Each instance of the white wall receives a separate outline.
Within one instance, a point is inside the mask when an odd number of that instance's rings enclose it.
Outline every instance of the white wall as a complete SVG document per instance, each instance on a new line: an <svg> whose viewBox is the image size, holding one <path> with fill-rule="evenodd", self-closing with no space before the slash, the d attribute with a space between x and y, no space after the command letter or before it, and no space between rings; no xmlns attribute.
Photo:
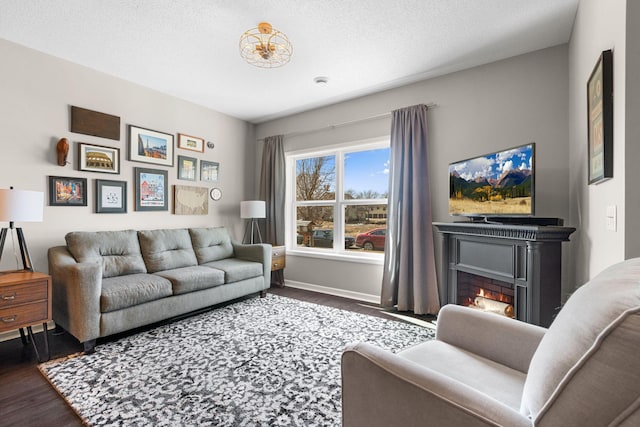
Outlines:
<svg viewBox="0 0 640 427"><path fill-rule="evenodd" d="M254 196L255 168L254 127L248 123L196 105L0 39L0 122L0 188L14 187L45 192L44 222L16 224L23 228L35 268L40 271L47 271L46 251L48 247L64 244L64 236L68 231L85 230L146 229L168 227L209 226L229 226L236 238L241 239L243 230L239 214L239 201ZM127 161L127 124L132 124L172 134L183 133L199 136L215 143L215 149L205 149L204 153L175 149L176 153L220 163L220 182L216 185L223 190L223 198L217 202L209 201L209 214L205 216L172 215L173 199L170 186L169 212L135 212L133 167L148 167L168 170L169 184L193 185L212 188L212 183L177 181L177 167L171 168ZM118 116L121 120L121 138L117 141L70 132L70 104ZM78 171L76 163L76 145L78 141L121 148L121 173L117 175ZM48 179L50 175L88 178L88 207L62 207L48 206ZM95 179L110 179L126 181L128 185L128 214L94 214ZM61 137L67 138L71 145L69 157L70 164L62 168L56 164L55 145ZM0 270L16 268L10 241L8 237L0 266Z"/></svg>
<svg viewBox="0 0 640 427"><path fill-rule="evenodd" d="M570 179L570 221L578 227L571 249L575 267L574 286L580 286L608 266L625 259L625 235L628 231L625 193L626 183L625 147L626 135L625 123L626 27L626 0L582 0L579 6L569 46L569 121ZM613 178L597 185L587 185L587 128L586 83L601 52L608 49L613 49L614 97L614 118L613 131L614 135ZM606 230L605 212L608 205L617 205L617 232ZM637 116L632 119L637 121Z"/></svg>
<svg viewBox="0 0 640 427"><path fill-rule="evenodd" d="M565 218L565 224L570 225L569 216L568 91L567 45L562 45L349 101L257 125L256 137L303 132L383 114L396 109L420 103L436 103L437 107L428 111L430 145L430 168L434 221L450 221L447 211L448 191L448 164L454 161L534 141L537 155L536 215ZM288 255L285 277L289 281L309 283L364 294L379 295L383 266ZM390 117L367 121L285 138L285 150L290 151L389 135Z"/></svg>

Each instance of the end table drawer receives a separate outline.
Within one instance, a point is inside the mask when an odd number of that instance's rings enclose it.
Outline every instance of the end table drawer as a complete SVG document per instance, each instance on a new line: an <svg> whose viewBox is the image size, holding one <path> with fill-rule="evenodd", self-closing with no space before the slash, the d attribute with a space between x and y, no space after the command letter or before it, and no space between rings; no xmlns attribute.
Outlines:
<svg viewBox="0 0 640 427"><path fill-rule="evenodd" d="M0 308L4 308L16 305L23 304L34 301L46 300L48 296L48 283L45 279L41 281L4 286L0 290Z"/></svg>
<svg viewBox="0 0 640 427"><path fill-rule="evenodd" d="M49 317L48 314L48 304L46 300L41 302L16 306L8 308L4 308L0 309L0 332L19 328L42 322Z"/></svg>
<svg viewBox="0 0 640 427"><path fill-rule="evenodd" d="M285 268L286 264L286 252L284 246L277 246L272 248L272 253L271 270L276 271Z"/></svg>

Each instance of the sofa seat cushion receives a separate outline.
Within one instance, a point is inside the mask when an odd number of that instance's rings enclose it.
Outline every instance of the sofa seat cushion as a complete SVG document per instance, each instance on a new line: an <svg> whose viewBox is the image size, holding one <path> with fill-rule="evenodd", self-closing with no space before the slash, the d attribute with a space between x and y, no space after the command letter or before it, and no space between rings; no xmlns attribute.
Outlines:
<svg viewBox="0 0 640 427"><path fill-rule="evenodd" d="M138 231L140 246L147 270L149 273L197 265L197 260L193 249L189 232L185 229L159 229L157 230L150 230Z"/></svg>
<svg viewBox="0 0 640 427"><path fill-rule="evenodd" d="M225 259L211 262L203 264L203 266L223 271L224 273L224 283L233 283L239 281L256 277L263 275L263 266L261 263L233 258L227 258Z"/></svg>
<svg viewBox="0 0 640 427"><path fill-rule="evenodd" d="M140 248L136 231L132 230L117 231L81 232L69 232L65 237L68 249L78 263L98 261L102 264L102 273L105 278L131 274L147 272Z"/></svg>
<svg viewBox="0 0 640 427"><path fill-rule="evenodd" d="M164 278L155 275L147 274L132 274L127 275L103 279L100 301L101 307L101 312L105 313L134 306L155 300L170 296L172 295L172 286L170 281Z"/></svg>
<svg viewBox="0 0 640 427"><path fill-rule="evenodd" d="M574 292L565 304L541 341L531 361L522 399L521 413L534 419L555 413L555 407L562 407L569 404L577 414L581 405L591 412L608 418L593 423L602 425L609 424L617 414L622 413L620 395L615 392L598 393L597 389L622 391L630 387L638 392L638 377L630 374L640 366L637 345L640 334L640 322L634 320L640 311L640 258L635 258L611 266ZM615 354L615 357L601 358L603 354ZM580 390L577 384L589 385ZM634 400L640 395L631 396Z"/></svg>
<svg viewBox="0 0 640 427"><path fill-rule="evenodd" d="M526 374L519 371L466 351L441 341L433 340L416 345L397 354L401 357L410 360L429 369L440 373L472 388L512 407L515 411L519 410Z"/></svg>
<svg viewBox="0 0 640 427"><path fill-rule="evenodd" d="M227 258L233 257L234 253L229 234L225 227L217 227L213 228L190 228L189 231L191 237L193 248L199 264L202 264Z"/></svg>
<svg viewBox="0 0 640 427"><path fill-rule="evenodd" d="M199 290L205 289L224 284L224 273L223 271L201 266L193 266L161 271L154 274L167 279L171 282L174 295L187 293Z"/></svg>

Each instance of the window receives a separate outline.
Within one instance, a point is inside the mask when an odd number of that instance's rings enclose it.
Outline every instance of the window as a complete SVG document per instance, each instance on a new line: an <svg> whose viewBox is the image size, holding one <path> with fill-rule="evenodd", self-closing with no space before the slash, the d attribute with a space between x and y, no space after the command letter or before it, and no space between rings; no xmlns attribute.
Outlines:
<svg viewBox="0 0 640 427"><path fill-rule="evenodd" d="M288 179L288 193L292 208L287 220L287 234L290 239L289 244L297 249L315 253L337 253L370 256L383 254L386 233L388 184L388 170L390 155L389 140L319 151L288 155L287 162L289 176L293 179Z"/></svg>

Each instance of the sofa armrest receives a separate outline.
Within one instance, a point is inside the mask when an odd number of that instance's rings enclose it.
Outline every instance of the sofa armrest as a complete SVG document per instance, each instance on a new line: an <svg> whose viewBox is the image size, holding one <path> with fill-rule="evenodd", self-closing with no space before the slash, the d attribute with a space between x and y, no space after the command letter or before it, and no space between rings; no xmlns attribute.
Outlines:
<svg viewBox="0 0 640 427"><path fill-rule="evenodd" d="M451 304L443 307L438 314L436 337L437 339L512 368L527 374L531 359L537 348L540 341L546 332L544 328L491 313L484 312L466 307Z"/></svg>
<svg viewBox="0 0 640 427"><path fill-rule="evenodd" d="M64 245L48 249L48 256L49 272L52 278L53 302L53 320L82 342L94 340L100 336L100 319L101 315L100 302L102 279L102 266L98 261L78 263Z"/></svg>
<svg viewBox="0 0 640 427"><path fill-rule="evenodd" d="M348 344L342 355L342 405L343 427L412 426L436 426L453 425L476 426L498 425L519 426L530 426L532 422L517 411L490 397L443 375L392 353L367 343Z"/></svg>
<svg viewBox="0 0 640 427"><path fill-rule="evenodd" d="M249 244L245 244L231 241L236 258L262 263L265 283L265 288L269 288L271 281L271 269L272 245L263 243Z"/></svg>

